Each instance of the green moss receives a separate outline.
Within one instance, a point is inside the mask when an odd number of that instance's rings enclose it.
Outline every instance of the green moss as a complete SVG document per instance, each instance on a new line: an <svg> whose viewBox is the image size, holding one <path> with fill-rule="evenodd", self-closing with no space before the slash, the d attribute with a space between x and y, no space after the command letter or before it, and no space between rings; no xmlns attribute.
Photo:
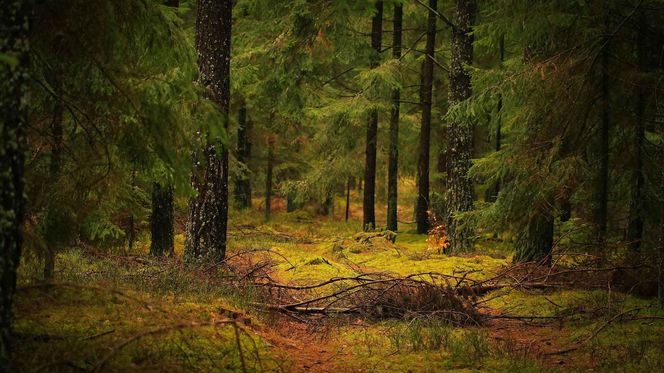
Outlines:
<svg viewBox="0 0 664 373"><path fill-rule="evenodd" d="M91 369L109 352L109 346L116 346L128 339L147 334L115 352L108 364L107 370L126 370L129 366L133 370L169 369L174 370L191 369L199 371L242 371L234 331L231 326L181 328L169 330L169 326L185 323L206 323L226 317L222 312L229 308L225 303L173 302L173 298L151 297L141 293L128 290L122 291L131 298L103 291L103 284L99 284L99 289L75 288L53 288L46 291L35 289L21 291L16 298L16 320L14 328L19 342L15 351L16 361L20 363L19 370L33 370L39 367L54 369L63 365L76 366L85 369ZM241 341L249 371L260 371L259 363L273 366L267 346L259 336L249 330L249 334L243 334ZM150 336L146 332L164 328L163 332Z"/></svg>

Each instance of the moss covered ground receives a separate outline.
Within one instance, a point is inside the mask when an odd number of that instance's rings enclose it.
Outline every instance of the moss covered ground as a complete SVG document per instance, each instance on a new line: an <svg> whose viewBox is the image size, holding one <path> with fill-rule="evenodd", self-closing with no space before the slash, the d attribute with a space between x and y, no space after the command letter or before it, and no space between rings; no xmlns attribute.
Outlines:
<svg viewBox="0 0 664 373"><path fill-rule="evenodd" d="M357 318L306 324L251 308L251 295L223 284L223 274L186 267L181 261L183 236L176 236L176 258L155 261L148 256L148 242L141 242L132 253L122 250L98 252L90 248L70 249L58 254L54 286L40 284L40 261L27 258L21 267L15 309L15 355L19 371L284 371L433 372L444 371L477 372L607 371L636 372L664 371L664 313L656 300L642 299L615 291L595 290L497 291L480 298L485 313L539 316L529 320L495 319L482 326L458 328L427 319L374 321ZM380 239L358 244L359 221L315 216L306 212L288 213L276 211L271 222L264 222L260 210L232 213L228 255L241 251L269 249L275 264L273 277L283 283L315 283L339 276L350 276L362 271L379 271L402 275L432 271L450 274L463 274L480 280L511 264L509 243L494 239L481 240L477 254L453 258L428 245L426 237L414 234L412 225L402 224L395 243ZM550 321L564 315L564 321Z"/></svg>

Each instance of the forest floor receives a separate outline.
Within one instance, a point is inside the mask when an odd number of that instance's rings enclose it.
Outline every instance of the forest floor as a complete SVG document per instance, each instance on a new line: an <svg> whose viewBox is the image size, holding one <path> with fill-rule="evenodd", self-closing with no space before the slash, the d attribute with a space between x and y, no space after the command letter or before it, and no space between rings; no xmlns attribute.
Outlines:
<svg viewBox="0 0 664 373"><path fill-rule="evenodd" d="M251 304L256 298L233 283L226 284L223 277L209 268L190 268L181 262L183 235L177 235L175 258L156 260L148 257L148 243L143 242L131 253L85 248L70 249L59 253L54 283L39 283L39 261L27 258L21 267L15 314L15 356L21 371L219 371L372 372L497 371L509 372L572 371L586 370L644 372L664 371L664 313L656 300L639 298L612 290L589 290L586 286L541 290L510 289L492 292L477 300L486 315L528 316L533 318L491 319L481 326L454 327L430 320L378 320L357 316L301 318L263 311ZM395 243L373 240L364 245L348 244L360 229L360 223L311 216L306 213L275 213L270 223L264 223L258 211L232 214L228 255L255 250L243 259L257 263L269 256L271 279L284 284L311 284L342 276L378 271L401 275L433 271L482 279L511 266L509 242L488 238L478 243L478 254L453 258L429 247L427 237L414 234L412 225L402 223Z"/></svg>

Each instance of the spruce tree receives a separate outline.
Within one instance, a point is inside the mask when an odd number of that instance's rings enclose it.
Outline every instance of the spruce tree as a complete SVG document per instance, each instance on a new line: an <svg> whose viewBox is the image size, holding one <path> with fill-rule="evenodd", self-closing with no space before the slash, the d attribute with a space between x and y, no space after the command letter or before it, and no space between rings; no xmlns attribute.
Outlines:
<svg viewBox="0 0 664 373"><path fill-rule="evenodd" d="M417 169L417 178L418 192L415 215L417 226L417 232L420 234L427 234L429 226L428 217L429 205L429 177L431 120L432 98L433 71L435 47L437 0L429 0L428 8L427 29L425 56L422 64L421 77L422 85L420 89L421 122L419 148L419 155Z"/></svg>
<svg viewBox="0 0 664 373"><path fill-rule="evenodd" d="M198 195L190 199L185 246L185 254L189 260L199 259L217 261L224 260L227 241L228 198L228 149L217 136L209 132L201 135L201 148L195 151L195 169L192 176L192 185ZM196 45L201 84L204 88L206 97L216 104L221 114L222 123L218 124L222 131L228 128L228 121L230 94L230 72L232 16L233 0L201 0L198 4L196 20Z"/></svg>
<svg viewBox="0 0 664 373"><path fill-rule="evenodd" d="M154 181L152 193L152 212L150 220L151 232L151 238L150 255L157 257L168 255L172 255L174 251L174 217L173 194L173 187L170 185L164 186Z"/></svg>
<svg viewBox="0 0 664 373"><path fill-rule="evenodd" d="M249 134L250 129L247 117L247 107L245 99L241 97L240 102L240 106L238 110L237 133L237 144L236 157L238 164L241 169L236 177L235 184L235 202L236 206L242 209L251 207L251 175L248 166L249 159L251 155L251 144Z"/></svg>
<svg viewBox="0 0 664 373"><path fill-rule="evenodd" d="M645 110L647 93L647 84L643 77L646 69L647 59L647 54L645 42L646 34L645 30L646 26L645 10L638 10L636 37L635 43L637 60L636 65L639 78L637 81L637 85L634 90L636 98L635 105L634 125L632 138L633 138L631 150L634 156L632 175L631 195L629 201L629 210L628 223L625 240L632 251L638 251L641 246L644 225L645 199L644 162L645 128Z"/></svg>
<svg viewBox="0 0 664 373"><path fill-rule="evenodd" d="M23 0L12 0L4 3L0 9L0 186L0 266L0 371L11 372L11 330L13 315L12 305L16 283L16 271L20 260L22 241L22 226L24 210L24 170L25 130L27 118L27 86L29 76L28 61L29 44L28 35L29 16L31 11L31 1Z"/></svg>
<svg viewBox="0 0 664 373"><path fill-rule="evenodd" d="M372 230L376 228L375 211L376 168L377 145L378 125L378 109L371 109L369 115L367 125L365 149L364 195L363 200L363 226L365 230ZM383 1L377 1L375 5L375 12L372 19L371 46L373 52L371 58L370 67L375 68L379 66L381 49L382 33Z"/></svg>
<svg viewBox="0 0 664 373"><path fill-rule="evenodd" d="M471 165L471 159L473 148L473 126L470 121L456 118L449 125L449 152L447 157L448 187L446 195L447 212L447 231L450 243L450 251L456 253L472 251L474 247L474 232L468 225L460 226L457 214L473 210L473 185L468 173ZM471 97L472 92L470 71L467 66L472 63L473 51L473 41L472 28L475 10L475 2L471 0L456 0L455 23L452 32L451 60L449 78L450 83L449 100L450 106L460 105Z"/></svg>
<svg viewBox="0 0 664 373"><path fill-rule="evenodd" d="M387 213L387 229L396 232L398 229L397 202L398 192L398 169L399 147L400 96L400 88L394 88L391 95L392 103L390 122L388 166L388 190ZM397 60L401 59L402 39L403 5L400 2L394 5L393 26L393 37L392 46L393 58ZM348 182L346 217L348 221L349 196L350 178Z"/></svg>

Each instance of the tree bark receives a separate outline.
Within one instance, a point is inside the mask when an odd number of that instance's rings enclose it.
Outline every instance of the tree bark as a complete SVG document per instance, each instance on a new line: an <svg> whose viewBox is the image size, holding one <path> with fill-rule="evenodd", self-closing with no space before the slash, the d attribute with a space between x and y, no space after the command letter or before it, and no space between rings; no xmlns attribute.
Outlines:
<svg viewBox="0 0 664 373"><path fill-rule="evenodd" d="M433 75L433 64L435 47L437 0L429 0L429 7L427 26L427 37L425 51L425 58L422 65L421 78L422 85L420 90L421 124L419 144L418 170L417 186L418 184L418 192L415 217L417 225L417 231L420 235L428 233L429 225L429 167L432 97Z"/></svg>
<svg viewBox="0 0 664 373"><path fill-rule="evenodd" d="M242 99L240 108L238 112L237 147L237 160L243 167L243 171L249 171L248 164L251 152L251 144L249 140L249 123L247 119L247 115L246 102ZM235 191L235 200L236 204L239 208L244 209L251 207L251 187L250 178L248 172L241 172L237 177Z"/></svg>
<svg viewBox="0 0 664 373"><path fill-rule="evenodd" d="M632 193L631 191L629 218L626 236L626 241L630 249L634 251L639 251L641 243L644 224L645 196L645 181L643 171L643 150L645 139L645 124L646 88L644 82L638 81L636 89L636 113L634 135L633 151L635 156L634 163ZM645 69L646 60L645 33L643 29L645 24L644 13L640 10L638 16L638 22L639 28L637 32L637 66L639 73L643 73Z"/></svg>
<svg viewBox="0 0 664 373"><path fill-rule="evenodd" d="M154 181L151 194L151 240L150 253L152 256L159 257L166 255L173 255L174 251L174 210L173 189L172 185L164 186ZM175 8L179 8L179 0L166 0L165 5Z"/></svg>
<svg viewBox="0 0 664 373"><path fill-rule="evenodd" d="M174 219L173 196L173 190L172 186L163 186L156 182L153 183L152 198L151 231L151 240L150 253L152 256L159 257L166 255L172 255L174 251Z"/></svg>
<svg viewBox="0 0 664 373"><path fill-rule="evenodd" d="M351 181L351 177L349 177L347 181L346 190L346 196L345 215L345 220L347 223L349 219L350 209L350 199Z"/></svg>
<svg viewBox="0 0 664 373"><path fill-rule="evenodd" d="M610 39L607 39L601 52L601 73L600 82L601 104L601 120L599 134L599 163L597 179L597 204L595 212L595 223L597 227L597 231L598 239L601 245L605 241L607 229L609 174L609 141L610 119L609 67L610 59L609 51ZM605 14L605 30L608 38L608 14ZM609 13L605 9L604 13Z"/></svg>
<svg viewBox="0 0 664 373"><path fill-rule="evenodd" d="M378 110L372 109L369 114L366 136L365 163L364 186L363 211L363 224L364 230L371 230L375 229L375 190L376 168L377 144L378 120ZM382 1L376 1L376 12L372 19L371 46L373 50L370 65L371 68L376 68L380 62L380 56L382 36L382 25L383 5Z"/></svg>
<svg viewBox="0 0 664 373"><path fill-rule="evenodd" d="M4 2L0 9L0 54L16 58L12 63L5 61L0 62L0 186L0 261L0 371L7 372L11 371L11 362L10 358L11 344L12 303L16 285L16 272L20 259L22 240L21 228L24 211L24 165L25 131L27 116L27 108L26 101L29 69L28 58L28 33L29 17L32 6L31 1L13 0Z"/></svg>
<svg viewBox="0 0 664 373"><path fill-rule="evenodd" d="M274 159L273 148L273 140L269 138L268 143L268 152L267 157L266 176L265 199L265 209L264 213L266 221L269 221L271 216L271 205L273 182L273 163Z"/></svg>
<svg viewBox="0 0 664 373"><path fill-rule="evenodd" d="M136 236L135 221L135 217L132 209L129 212L129 221L128 225L127 234L128 247L127 252L132 253ZM136 187L135 182L136 172L134 168L131 173L130 182L130 186L133 192Z"/></svg>
<svg viewBox="0 0 664 373"><path fill-rule="evenodd" d="M503 98L501 93L498 94L497 111L498 118L497 122L494 143L494 149L497 153L501 150L502 134L502 118ZM498 195L500 191L500 181L498 180L491 185L487 189L485 193L485 202L496 202ZM502 35L500 39L499 46L500 66L501 70L503 65L504 59L504 35Z"/></svg>
<svg viewBox="0 0 664 373"><path fill-rule="evenodd" d="M51 139L52 143L49 168L50 174L50 183L56 185L60 177L62 165L63 133L64 109L63 92L62 69L58 66L53 73L53 84L56 95L51 128ZM44 256L44 262L43 277L45 281L51 280L54 276L56 255L59 243L58 240L51 231L51 229L46 229L46 250ZM46 210L47 220L56 222L60 215L58 210L57 201L53 199L48 200ZM53 62L57 65L61 62Z"/></svg>
<svg viewBox="0 0 664 373"><path fill-rule="evenodd" d="M190 200L185 247L185 255L188 260L201 260L220 261L225 257L227 232L228 202L228 148L218 140L206 134L203 141L204 145L195 156L195 169L192 175L192 185L198 194ZM217 105L221 114L224 128L228 129L228 121L230 90L230 60L231 56L232 0L199 0L198 5L196 23L196 45L201 83L206 89L206 96Z"/></svg>
<svg viewBox="0 0 664 373"><path fill-rule="evenodd" d="M325 213L329 218L333 218L334 216L334 192L332 189L326 196L324 203L324 207Z"/></svg>
<svg viewBox="0 0 664 373"><path fill-rule="evenodd" d="M400 106L400 89L397 88L392 91L392 106L390 122L390 137L388 161L388 186L387 221L387 229L396 232L398 229L397 204L398 190L398 158L399 136ZM393 58L397 60L401 58L402 39L402 30L403 8L402 4L394 4L393 29Z"/></svg>
<svg viewBox="0 0 664 373"><path fill-rule="evenodd" d="M450 252L454 253L474 251L473 234L471 227L461 227L455 214L469 211L473 209L473 186L468 174L471 164L471 156L473 149L473 124L468 122L463 123L458 120L453 120L449 127L450 146L448 157L448 187L446 195L447 215L447 230L450 243ZM456 0L456 26L453 30L451 50L451 61L449 78L450 82L449 106L457 105L468 99L472 93L470 72L464 66L472 64L473 44L473 38L471 30L475 9L475 3L471 0Z"/></svg>
<svg viewBox="0 0 664 373"><path fill-rule="evenodd" d="M546 206L542 211L536 211L529 221L526 233L518 240L514 260L516 262L542 262L549 265L551 261L551 253L553 244L554 222L552 211L550 207Z"/></svg>

